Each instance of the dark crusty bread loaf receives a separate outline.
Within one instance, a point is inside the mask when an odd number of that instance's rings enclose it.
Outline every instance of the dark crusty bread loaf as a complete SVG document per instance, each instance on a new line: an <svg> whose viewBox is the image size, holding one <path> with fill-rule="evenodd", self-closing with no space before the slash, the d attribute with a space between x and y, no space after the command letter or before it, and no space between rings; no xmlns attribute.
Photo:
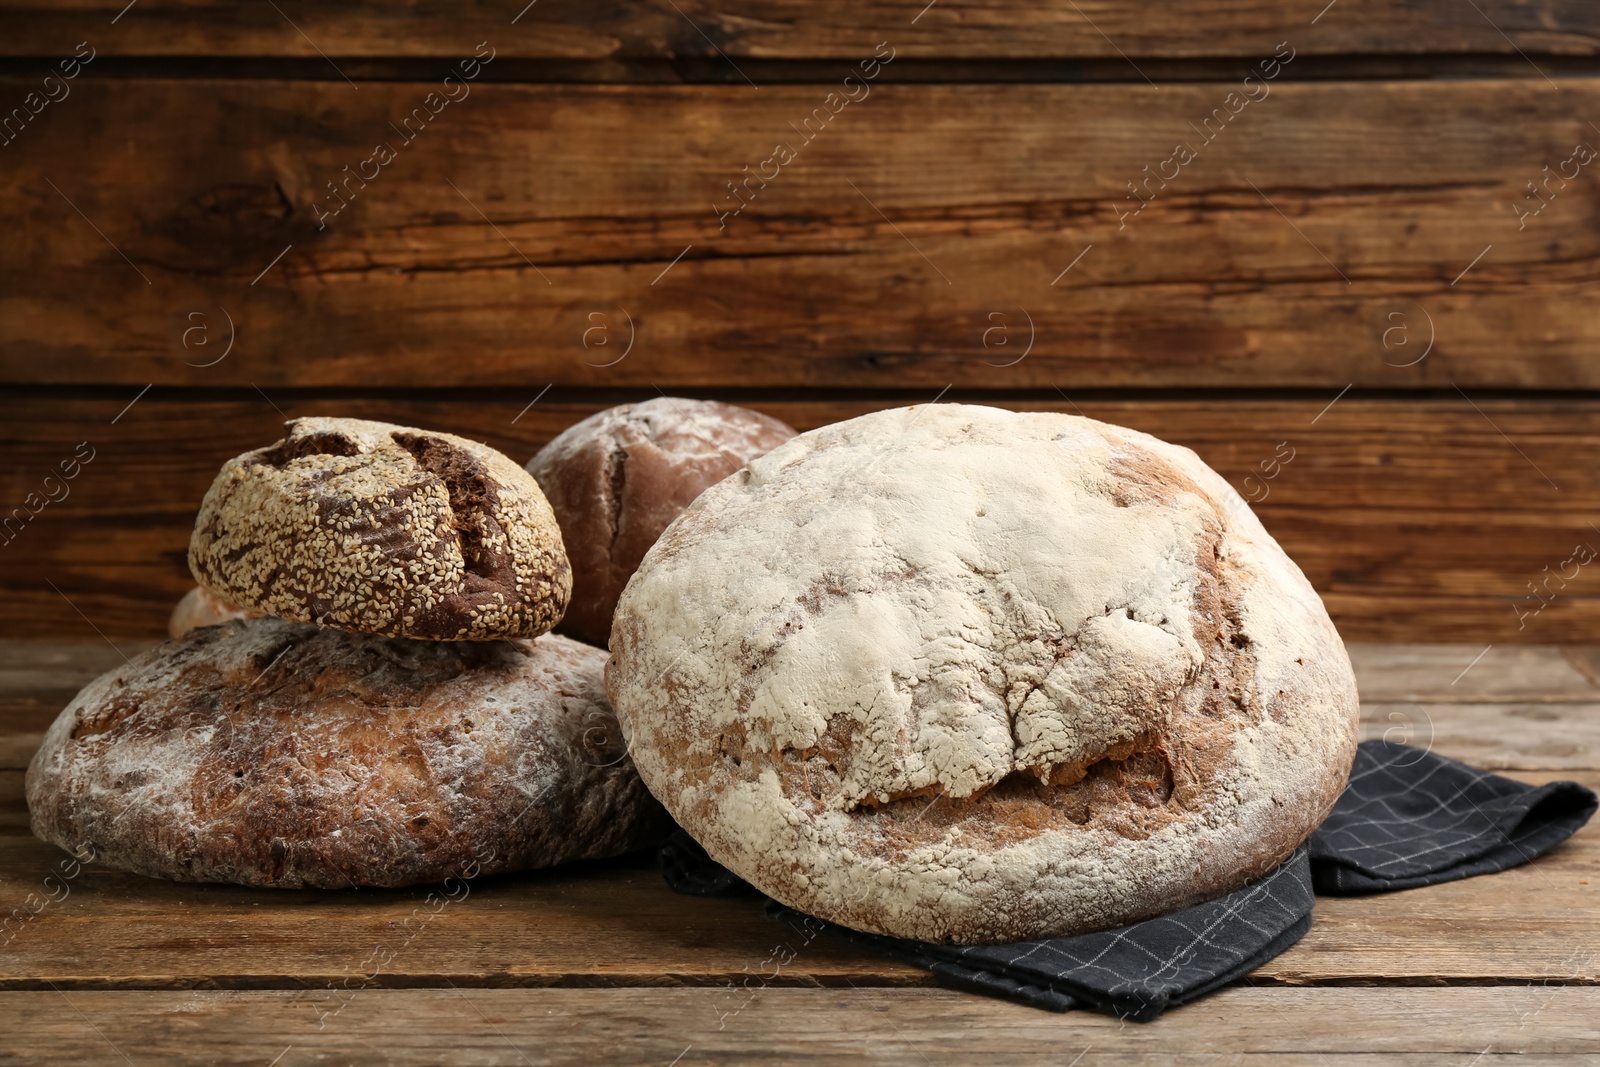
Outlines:
<svg viewBox="0 0 1600 1067"><path fill-rule="evenodd" d="M396 886L441 879L475 861L488 873L623 853L658 841L668 827L663 812L634 772L602 688L603 652L554 635L530 641L440 643L387 639L265 618L224 623L159 646L89 684L57 718L28 770L26 789L35 834L70 851L92 846L100 860L114 867L171 879L280 887Z"/></svg>
<svg viewBox="0 0 1600 1067"><path fill-rule="evenodd" d="M354 419L304 418L291 421L283 441L228 461L204 498L190 544L189 563L197 582L241 608L354 631L432 640L486 640L537 636L556 625L570 595L571 575L556 521L534 479L495 449L447 434Z"/></svg>
<svg viewBox="0 0 1600 1067"><path fill-rule="evenodd" d="M1127 429L1072 416L944 404L879 412L800 435L704 493L653 546L617 606L607 686L642 778L711 856L777 900L818 917L872 933L962 943L1067 935L1129 923L1228 892L1279 863L1322 821L1343 787L1357 744L1358 698L1345 648L1314 590L1227 483L1189 451Z"/></svg>
<svg viewBox="0 0 1600 1067"><path fill-rule="evenodd" d="M559 523L573 570L573 595L559 630L593 644L606 645L617 598L646 552L665 528L704 490L796 434L792 427L761 413L725 403L664 397L608 409L577 423L548 443L526 466L547 497Z"/></svg>

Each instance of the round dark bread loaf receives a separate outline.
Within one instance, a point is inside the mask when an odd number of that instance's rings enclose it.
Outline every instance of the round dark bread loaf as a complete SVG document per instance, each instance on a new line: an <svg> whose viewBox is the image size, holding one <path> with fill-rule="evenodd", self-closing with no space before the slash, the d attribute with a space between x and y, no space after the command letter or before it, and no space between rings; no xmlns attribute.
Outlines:
<svg viewBox="0 0 1600 1067"><path fill-rule="evenodd" d="M240 608L354 631L431 640L489 640L537 636L556 625L570 595L571 574L555 518L534 479L499 451L453 435L355 419L303 418L289 422L284 440L227 462L202 502L189 550L190 568L199 583Z"/></svg>
<svg viewBox="0 0 1600 1067"><path fill-rule="evenodd" d="M1355 750L1359 706L1351 666L1318 595L1227 483L1189 451L1144 434L1074 416L945 404L880 412L800 435L704 493L651 548L616 608L607 687L642 778L713 858L783 904L873 934L958 943L1024 940L1116 927L1227 893L1283 861L1321 822L1343 788Z"/></svg>
<svg viewBox="0 0 1600 1067"><path fill-rule="evenodd" d="M395 640L262 618L196 630L184 641L169 641L89 684L56 719L27 772L26 789L34 834L73 852L88 846L107 865L157 877L275 887L397 886L442 879L475 862L486 873L614 855L652 844L669 829L664 813L637 777L602 689L603 652L560 637L488 643Z"/></svg>
<svg viewBox="0 0 1600 1067"><path fill-rule="evenodd" d="M559 523L573 570L573 594L559 631L604 648L618 597L646 552L665 529L701 492L796 434L790 426L758 412L724 403L664 397L607 409L577 423L548 443L526 466L547 497Z"/></svg>

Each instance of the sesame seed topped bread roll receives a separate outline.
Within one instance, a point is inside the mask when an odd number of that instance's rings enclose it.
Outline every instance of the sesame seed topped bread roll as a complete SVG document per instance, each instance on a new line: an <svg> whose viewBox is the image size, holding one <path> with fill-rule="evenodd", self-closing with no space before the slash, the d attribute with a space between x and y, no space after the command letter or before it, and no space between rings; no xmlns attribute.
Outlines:
<svg viewBox="0 0 1600 1067"><path fill-rule="evenodd" d="M1316 592L1232 489L1190 451L1141 433L1079 417L942 404L883 411L800 435L702 494L653 546L621 598L611 634L607 687L643 781L713 858L785 905L861 931L950 943L982 943L1070 935L1124 925L1227 893L1285 860L1325 817L1344 786L1357 743L1358 699L1347 654Z"/></svg>
<svg viewBox="0 0 1600 1067"><path fill-rule="evenodd" d="M488 640L537 636L559 622L571 592L571 574L557 522L535 480L495 449L452 435L364 420L302 417L289 423L284 440L227 462L203 500L190 545L189 564L198 583L237 606L293 620L389 636L436 640Z"/></svg>
<svg viewBox="0 0 1600 1067"><path fill-rule="evenodd" d="M620 854L658 842L671 825L632 769L603 689L604 652L551 634L534 642L424 642L383 638L263 618L210 626L156 647L89 684L56 719L30 766L25 785L34 832L42 839L120 869L168 879L277 887L397 886L439 880L468 868L489 874Z"/></svg>
<svg viewBox="0 0 1600 1067"><path fill-rule="evenodd" d="M795 435L795 429L759 412L719 402L663 397L607 409L579 422L548 443L526 466L545 493L560 525L573 568L573 597L559 629L564 633L604 647L618 596L647 550L674 519L705 489Z"/></svg>

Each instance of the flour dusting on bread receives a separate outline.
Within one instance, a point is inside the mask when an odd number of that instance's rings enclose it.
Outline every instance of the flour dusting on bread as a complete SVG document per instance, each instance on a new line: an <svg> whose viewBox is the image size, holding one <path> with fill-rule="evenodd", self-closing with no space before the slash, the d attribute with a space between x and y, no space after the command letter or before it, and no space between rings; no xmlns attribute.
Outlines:
<svg viewBox="0 0 1600 1067"><path fill-rule="evenodd" d="M716 859L787 905L861 930L940 941L996 941L1076 933L1131 922L1229 891L1280 862L1317 826L1342 788L1356 743L1357 701L1349 660L1318 596L1231 488L1188 450L1090 419L955 405L884 411L801 435L702 495L648 553L617 607L607 684L644 781Z"/></svg>

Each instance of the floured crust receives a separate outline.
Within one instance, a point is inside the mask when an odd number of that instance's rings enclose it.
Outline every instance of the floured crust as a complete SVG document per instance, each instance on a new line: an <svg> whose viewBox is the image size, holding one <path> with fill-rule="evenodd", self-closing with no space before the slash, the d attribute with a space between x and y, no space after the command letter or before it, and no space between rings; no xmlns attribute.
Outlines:
<svg viewBox="0 0 1600 1067"><path fill-rule="evenodd" d="M236 619L259 617L259 612L240 608L225 601L203 586L196 586L180 599L169 618L169 637L180 638L192 630Z"/></svg>
<svg viewBox="0 0 1600 1067"><path fill-rule="evenodd" d="M669 824L634 772L603 691L604 653L553 634L535 642L445 643L391 640L265 618L214 626L163 644L89 684L56 720L27 772L26 789L34 834L75 853L87 845L110 866L168 879L279 887L396 886L443 879L475 862L488 873L619 854L659 841Z"/></svg>
<svg viewBox="0 0 1600 1067"><path fill-rule="evenodd" d="M577 423L548 443L526 466L547 497L559 523L573 568L573 594L559 631L603 647L607 642L617 598L646 552L669 524L704 490L795 435L793 427L755 411L719 402L664 397L607 409Z"/></svg>
<svg viewBox="0 0 1600 1067"><path fill-rule="evenodd" d="M1228 892L1281 862L1321 821L1343 788L1355 747L1358 705L1350 662L1318 596L1232 489L1189 450L1089 419L954 404L884 411L801 435L705 493L649 552L618 605L606 682L642 778L713 857L784 904L861 931L970 944L1067 935L1126 924Z"/></svg>
<svg viewBox="0 0 1600 1067"><path fill-rule="evenodd" d="M555 518L533 478L505 456L485 446L447 434L354 419L306 418L291 421L284 440L226 463L202 502L188 556L196 580L226 601L267 614L360 632L433 640L487 640L537 636L556 625L570 595L571 575Z"/></svg>

